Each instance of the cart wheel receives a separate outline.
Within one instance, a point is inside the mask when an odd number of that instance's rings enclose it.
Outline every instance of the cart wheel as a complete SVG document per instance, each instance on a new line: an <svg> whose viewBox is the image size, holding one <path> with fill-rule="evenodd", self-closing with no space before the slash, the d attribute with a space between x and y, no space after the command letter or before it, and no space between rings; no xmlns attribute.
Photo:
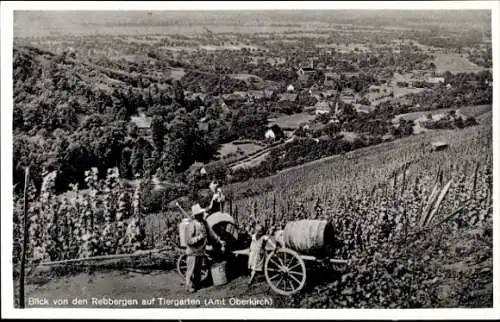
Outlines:
<svg viewBox="0 0 500 322"><path fill-rule="evenodd" d="M187 261L186 263L187 255L183 254L178 258L177 263L177 273L183 277L185 277L185 276L187 269ZM205 281L207 278L209 274L208 259L205 255L203 258L201 273L201 281Z"/></svg>
<svg viewBox="0 0 500 322"><path fill-rule="evenodd" d="M297 252L286 248L281 248L267 256L264 267L264 270L266 281L273 291L279 294L288 296L297 293L304 287L306 279L306 270L304 262Z"/></svg>

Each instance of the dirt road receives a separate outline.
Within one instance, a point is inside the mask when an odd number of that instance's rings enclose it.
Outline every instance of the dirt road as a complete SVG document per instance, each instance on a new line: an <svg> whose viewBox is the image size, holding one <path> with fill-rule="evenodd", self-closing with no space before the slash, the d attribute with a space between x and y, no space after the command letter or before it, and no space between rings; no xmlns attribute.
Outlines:
<svg viewBox="0 0 500 322"><path fill-rule="evenodd" d="M95 308L99 307L108 308L167 308L210 307L271 308L276 306L278 300L276 295L270 291L262 275L253 286L247 287L247 276L240 276L223 285L206 287L193 294L187 293L184 289L183 280L175 270L167 271L155 271L145 272L126 270L116 270L91 273L79 273L75 275L46 280L33 281L26 286L26 307L64 307ZM109 304L112 300L115 304Z"/></svg>

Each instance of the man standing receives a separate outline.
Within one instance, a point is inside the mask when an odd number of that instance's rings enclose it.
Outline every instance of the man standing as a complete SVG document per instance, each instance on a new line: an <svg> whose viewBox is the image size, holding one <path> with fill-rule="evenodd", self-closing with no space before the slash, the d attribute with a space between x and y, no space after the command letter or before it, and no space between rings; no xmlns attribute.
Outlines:
<svg viewBox="0 0 500 322"><path fill-rule="evenodd" d="M198 204L192 205L192 214L193 220L189 224L187 228L187 244L186 253L187 257L186 262L187 266L186 277L186 285L187 291L191 293L195 292L197 287L199 287L200 278L204 255L205 246L206 246L209 238L221 245L222 252L224 252L224 247L225 243L218 237L208 225L204 219L205 212L207 211Z"/></svg>

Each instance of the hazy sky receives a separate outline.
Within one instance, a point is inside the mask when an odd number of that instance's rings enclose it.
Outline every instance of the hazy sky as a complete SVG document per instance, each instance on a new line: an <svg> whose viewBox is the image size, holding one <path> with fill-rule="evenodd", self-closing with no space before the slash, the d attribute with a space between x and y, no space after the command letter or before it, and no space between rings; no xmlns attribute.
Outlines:
<svg viewBox="0 0 500 322"><path fill-rule="evenodd" d="M464 26L485 29L489 29L491 16L489 10L440 10L428 11L409 10L401 11L379 10L302 10L276 11L271 11L162 11L15 11L14 16L14 33L15 37L40 36L52 34L69 34L116 33L118 28L123 29L124 33L134 32L154 33L163 31L170 33L177 31L182 32L203 32L202 25L251 26L262 26L274 23L308 23L343 24L347 23L367 25L413 27L420 25L424 27L430 24L457 24L457 26ZM192 28L184 28L180 29L179 26ZM136 29L140 26L141 30Z"/></svg>

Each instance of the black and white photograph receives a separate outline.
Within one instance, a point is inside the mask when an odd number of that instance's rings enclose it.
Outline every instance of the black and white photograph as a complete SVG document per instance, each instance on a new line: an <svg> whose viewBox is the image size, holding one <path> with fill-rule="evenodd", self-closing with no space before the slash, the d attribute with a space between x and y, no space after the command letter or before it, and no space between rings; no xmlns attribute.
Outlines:
<svg viewBox="0 0 500 322"><path fill-rule="evenodd" d="M477 318L499 316L498 267L498 150L499 2L493 1L421 2L351 2L256 2L120 2L94 3L49 2L44 5L2 2L2 310L13 316L110 318L117 308L121 317L139 316L151 308L154 316L222 318L221 309L237 309L226 316L254 318L274 312L270 318L305 317L329 317L348 311L358 318L391 317L398 319L440 317L450 309L484 309L455 315Z"/></svg>

